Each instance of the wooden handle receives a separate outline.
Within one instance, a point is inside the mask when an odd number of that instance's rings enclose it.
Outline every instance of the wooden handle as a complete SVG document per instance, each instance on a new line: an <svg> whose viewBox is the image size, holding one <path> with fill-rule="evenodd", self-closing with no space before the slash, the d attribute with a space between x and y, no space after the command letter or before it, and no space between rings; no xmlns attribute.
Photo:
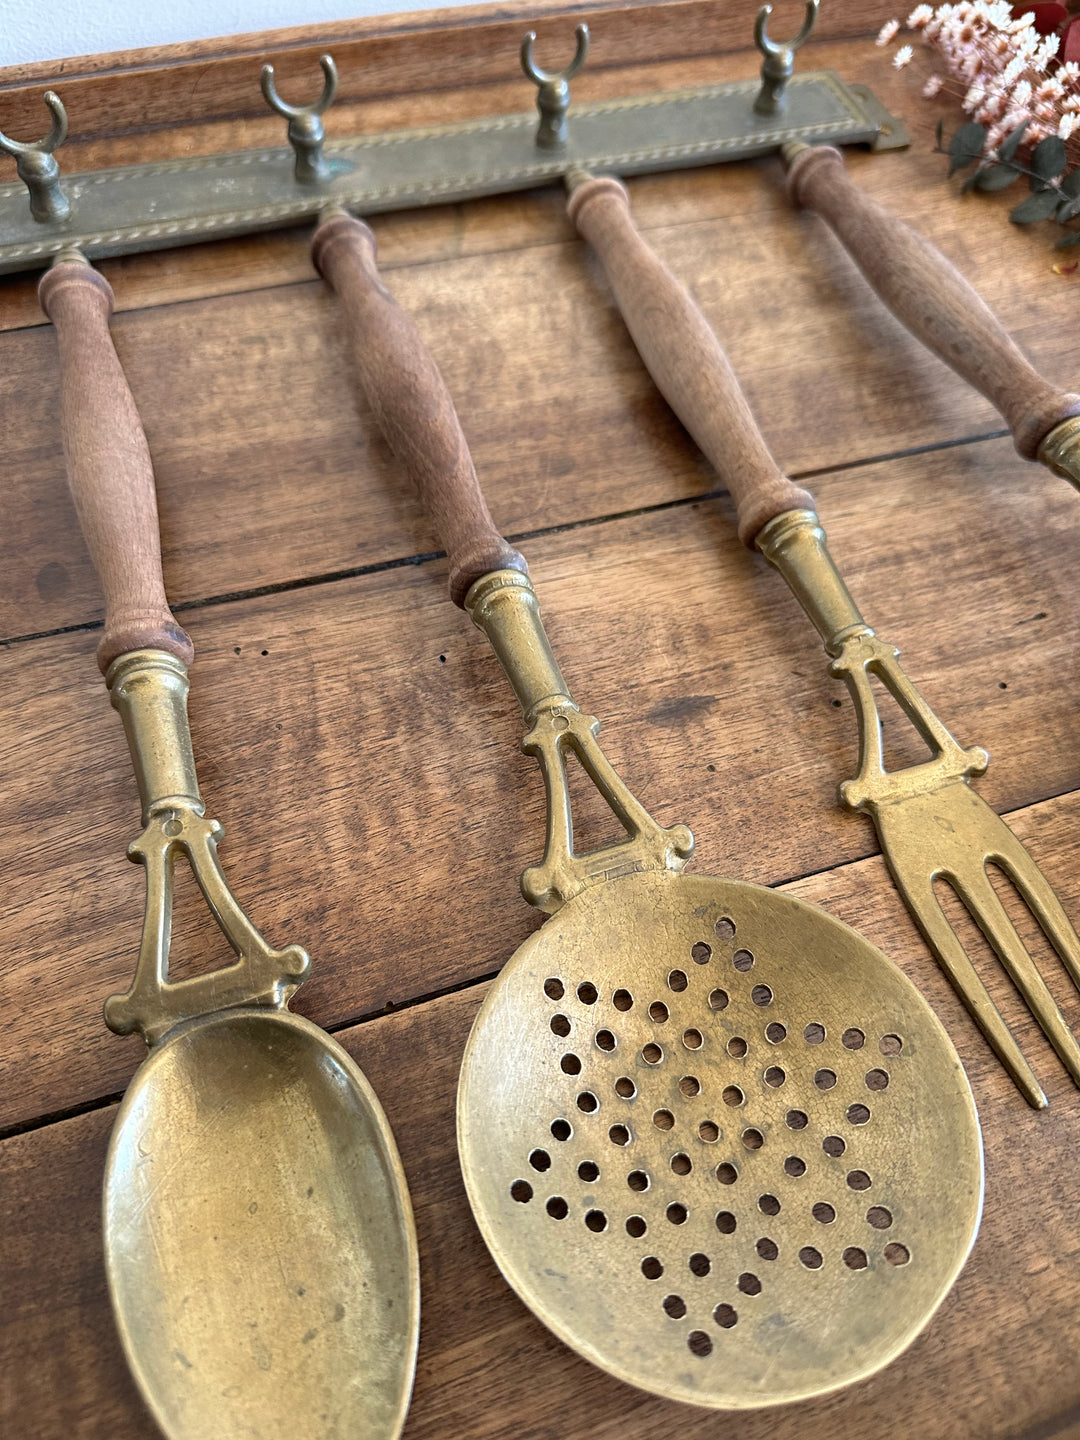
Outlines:
<svg viewBox="0 0 1080 1440"><path fill-rule="evenodd" d="M312 244L313 263L339 295L349 323L354 361L362 390L391 449L415 483L449 559L451 598L461 607L471 584L491 571L510 568L527 573L526 560L495 530L451 397L436 364L410 318L398 306L381 281L377 267L375 236L366 224L344 213L335 213L318 225Z"/></svg>
<svg viewBox="0 0 1080 1440"><path fill-rule="evenodd" d="M144 648L162 649L190 665L194 655L190 638L172 617L164 591L153 468L144 431L110 334L109 321L114 297L108 282L83 260L62 261L45 273L38 287L39 302L56 329L59 343L61 431L69 482L81 525L105 598L105 630L96 655L103 674L120 654Z"/></svg>
<svg viewBox="0 0 1080 1440"><path fill-rule="evenodd" d="M999 410L1011 428L1018 453L1033 460L1043 438L1060 422L1080 412L1080 396L1053 387L1036 372L977 293L936 248L857 188L848 177L842 155L835 148L822 146L800 150L789 163L788 190L793 202L813 208L825 219L889 309L928 348L978 390Z"/></svg>
<svg viewBox="0 0 1080 1440"><path fill-rule="evenodd" d="M777 515L789 510L814 508L813 497L784 476L770 454L724 352L704 315L686 290L640 235L630 213L628 192L618 180L602 177L586 180L573 190L567 208L572 221L599 254L627 327L658 388L726 484L736 504L740 539L750 547L763 526Z"/></svg>

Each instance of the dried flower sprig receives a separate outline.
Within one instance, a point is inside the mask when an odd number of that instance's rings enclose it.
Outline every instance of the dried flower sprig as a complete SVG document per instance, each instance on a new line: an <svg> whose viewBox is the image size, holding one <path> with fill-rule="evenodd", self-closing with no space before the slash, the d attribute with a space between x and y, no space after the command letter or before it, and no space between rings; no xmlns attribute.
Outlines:
<svg viewBox="0 0 1080 1440"><path fill-rule="evenodd" d="M922 93L929 98L942 93L954 96L972 120L958 129L949 142L950 172L976 166L961 189L1000 190L1026 175L1032 194L1012 210L1010 218L1019 225L1053 217L1062 225L1080 215L1080 29L1080 17L1073 17L1055 0L1022 10L1002 0L964 0L936 7L920 3L905 22L944 61L945 73L933 72L926 80ZM877 43L888 45L901 30L898 22L890 21L881 30ZM912 48L906 44L895 54L893 64L902 69L912 60ZM1058 242L1059 246L1080 244L1080 231L1069 231ZM939 121L938 148L943 148Z"/></svg>

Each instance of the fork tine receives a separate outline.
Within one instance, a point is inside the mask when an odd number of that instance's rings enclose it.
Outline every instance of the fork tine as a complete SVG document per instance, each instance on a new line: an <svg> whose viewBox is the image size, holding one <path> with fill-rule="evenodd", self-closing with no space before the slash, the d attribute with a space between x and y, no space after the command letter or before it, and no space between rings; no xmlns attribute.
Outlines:
<svg viewBox="0 0 1080 1440"><path fill-rule="evenodd" d="M1080 1087L1080 1046L1069 1029L1060 1010L1017 932L983 866L974 885L970 886L958 877L954 883L957 891L1035 1016L1074 1082Z"/></svg>
<svg viewBox="0 0 1080 1440"><path fill-rule="evenodd" d="M916 882L893 866L887 847L886 854L894 880L921 932L966 1008L1020 1091L1034 1108L1047 1108L1047 1098L945 914L934 890L931 875L921 871Z"/></svg>
<svg viewBox="0 0 1080 1440"><path fill-rule="evenodd" d="M987 863L995 863L1004 871L1034 915L1053 946L1075 986L1080 990L1080 940L1051 886L1030 853L1010 828L1001 821L1003 831L987 855Z"/></svg>

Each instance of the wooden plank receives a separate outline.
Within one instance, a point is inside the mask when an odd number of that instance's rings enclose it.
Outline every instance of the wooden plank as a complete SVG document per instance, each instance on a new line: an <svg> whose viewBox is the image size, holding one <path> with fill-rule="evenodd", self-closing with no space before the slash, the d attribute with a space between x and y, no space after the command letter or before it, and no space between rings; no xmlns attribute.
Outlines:
<svg viewBox="0 0 1080 1440"><path fill-rule="evenodd" d="M369 17L113 54L0 69L0 90L9 134L34 133L40 122L41 88L56 86L69 109L73 137L116 134L132 128L145 132L187 124L266 114L258 83L260 64L271 59L279 69L282 85L308 84L323 50L332 49L340 72L339 93L344 100L441 88L448 80L454 85L487 83L517 73L517 53L524 31L536 27L543 46L562 46L573 23L588 22L593 36L590 70L704 53L744 49L752 42L753 6L714 6L706 0L675 0L671 3L623 3L616 7L562 0L514 0L510 3ZM874 28L857 8L835 6L823 13L816 26L818 39L869 35ZM782 25L798 7L788 7L788 14L776 19Z"/></svg>
<svg viewBox="0 0 1080 1440"><path fill-rule="evenodd" d="M272 940L308 943L316 964L297 1006L323 1024L337 1024L493 971L539 919L516 896L519 872L540 853L541 797L532 762L516 752L520 717L482 636L444 598L444 565L432 563L186 613L197 649L191 712L204 793L229 832L223 859L239 895ZM780 579L736 543L726 501L715 500L554 534L526 545L557 654L581 703L603 718L608 754L641 799L659 817L693 823L700 869L774 884L874 852L870 823L837 809L836 783L855 772L855 726L813 633ZM1074 742L1079 618L1070 580L1075 495L1040 471L1022 493L1004 440L824 476L815 482L836 555L872 623L903 650L913 676L963 743L985 743L996 758L979 791L1005 812L1080 787L1080 762ZM11 647L0 656L0 723L8 794L0 818L2 866L0 1005L9 1019L0 1048L0 1125L118 1092L141 1057L139 1041L112 1038L99 1021L102 999L127 985L137 939L142 880L122 855L137 826L134 788L117 718L109 712L91 656L97 635L83 631ZM222 956L224 947L201 907L182 891L175 936L179 956ZM905 764L924 753L888 715L890 750ZM292 521L283 498L271 497L281 534ZM1051 883L1067 879L1050 856Z"/></svg>
<svg viewBox="0 0 1080 1440"><path fill-rule="evenodd" d="M405 1440L440 1440L447 1435L496 1440L512 1435L535 1440L638 1440L675 1430L687 1440L858 1440L901 1431L933 1440L1071 1440L1080 1403L1080 1381L1072 1358L1080 1341L1080 1249L1064 1195L1072 1182L1080 1095L1057 1064L1040 1055L1027 1019L1016 1024L1024 1046L1032 1050L1051 1097L1051 1109L1037 1114L1013 1090L916 937L878 858L791 886L795 892L824 903L894 955L935 1005L960 1049L980 1105L987 1154L987 1204L973 1257L927 1332L903 1357L873 1379L822 1401L740 1415L715 1414L654 1399L609 1378L557 1342L502 1283L469 1215L456 1162L453 1109L458 1061L483 985L347 1030L340 1037L362 1065L388 1111L411 1185L421 1244L424 1305L417 1387ZM0 1268L5 1277L5 1303L0 1313L0 1430L24 1440L147 1440L152 1429L127 1377L110 1320L102 1270L97 1196L113 1106L10 1139L0 1145L0 1187L14 1222L0 1228ZM1016 822L1060 869L1070 903L1080 899L1077 797L1025 811ZM1080 1015L1074 992L1067 1007L1074 1024Z"/></svg>

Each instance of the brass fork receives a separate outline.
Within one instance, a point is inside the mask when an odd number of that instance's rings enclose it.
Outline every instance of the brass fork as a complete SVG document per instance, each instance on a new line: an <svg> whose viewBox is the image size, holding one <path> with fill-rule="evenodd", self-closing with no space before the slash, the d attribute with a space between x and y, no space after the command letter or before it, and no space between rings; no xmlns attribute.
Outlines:
<svg viewBox="0 0 1080 1440"><path fill-rule="evenodd" d="M759 548L784 577L822 637L836 677L845 680L856 708L860 741L859 773L839 789L845 805L872 816L893 879L927 942L977 1024L1029 1103L1043 1109L1046 1097L945 914L934 888L937 881L950 886L985 936L1076 1083L1080 1086L1080 1048L991 883L987 867L999 866L1031 910L1076 985L1080 989L1080 940L1044 876L1017 837L968 783L990 763L985 749L961 747L926 703L900 665L896 648L878 638L862 617L830 555L811 495L784 476L768 451L720 343L686 290L644 241L632 221L626 190L618 181L574 171L568 176L570 217L600 256L625 322L659 389L727 484L737 507L741 539ZM871 683L874 676L882 683L931 750L929 761L892 772L885 770L880 719Z"/></svg>

